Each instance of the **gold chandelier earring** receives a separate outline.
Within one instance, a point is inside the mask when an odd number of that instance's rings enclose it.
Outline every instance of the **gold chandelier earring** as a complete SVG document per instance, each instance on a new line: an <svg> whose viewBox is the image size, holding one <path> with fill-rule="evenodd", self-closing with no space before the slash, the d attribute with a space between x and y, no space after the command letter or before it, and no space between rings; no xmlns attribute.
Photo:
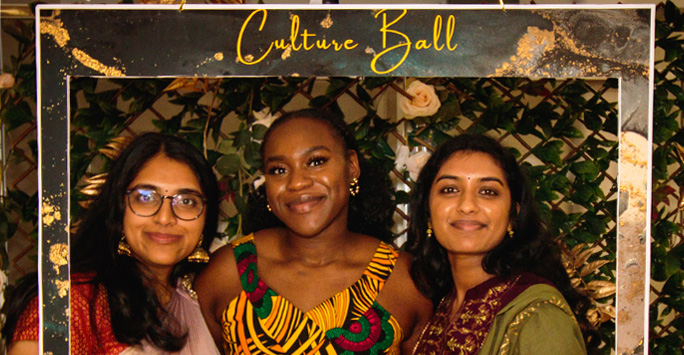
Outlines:
<svg viewBox="0 0 684 355"><path fill-rule="evenodd" d="M429 219L427 223L427 227L426 234L427 238L431 238L433 235L432 223Z"/></svg>
<svg viewBox="0 0 684 355"><path fill-rule="evenodd" d="M203 240L203 236L202 236L193 252L188 256L188 260L189 262L198 263L208 263L210 259L210 257L206 250L203 249L201 245Z"/></svg>
<svg viewBox="0 0 684 355"><path fill-rule="evenodd" d="M508 236L509 238L513 238L515 233L514 232L513 228L511 227L513 226L509 226L508 231Z"/></svg>
<svg viewBox="0 0 684 355"><path fill-rule="evenodd" d="M129 257L132 255L130 247L125 238L125 236L122 231L122 237L118 244L117 253L120 255L128 256Z"/></svg>
<svg viewBox="0 0 684 355"><path fill-rule="evenodd" d="M353 178L349 189L352 196L356 196L359 193L360 187L359 183L358 178Z"/></svg>

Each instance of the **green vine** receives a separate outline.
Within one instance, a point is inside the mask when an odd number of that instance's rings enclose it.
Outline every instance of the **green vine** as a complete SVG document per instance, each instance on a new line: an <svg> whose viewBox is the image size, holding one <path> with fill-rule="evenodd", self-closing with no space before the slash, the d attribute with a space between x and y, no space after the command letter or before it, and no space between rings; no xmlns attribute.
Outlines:
<svg viewBox="0 0 684 355"><path fill-rule="evenodd" d="M684 36L684 13L669 1L659 8L659 15L656 28L656 47L664 51L664 57L656 63L654 101L654 126L653 139L655 145L653 155L653 203L651 257L652 296L649 316L651 333L649 346L653 354L681 354L684 347L684 256L684 204L682 199L684 191L684 126L682 119L684 104Z"/></svg>

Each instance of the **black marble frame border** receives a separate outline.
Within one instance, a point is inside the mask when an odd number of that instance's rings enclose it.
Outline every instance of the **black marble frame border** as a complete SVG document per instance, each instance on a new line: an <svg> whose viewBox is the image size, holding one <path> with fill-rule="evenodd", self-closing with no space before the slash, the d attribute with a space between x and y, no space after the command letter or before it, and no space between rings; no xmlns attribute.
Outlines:
<svg viewBox="0 0 684 355"><path fill-rule="evenodd" d="M512 5L503 10L498 6L424 5L285 6L213 5L158 6L134 5L38 5L36 15L39 175L39 260L41 339L41 353L69 353L69 258L69 80L70 76L147 77L190 76L359 76L472 77L503 76L541 78L619 78L620 113L618 199L617 325L615 350L619 354L647 352L650 266L650 187L655 14L655 5ZM340 50L305 50L304 38L310 41L317 39L337 40ZM291 36L295 16L299 27L295 37ZM439 16L439 36L432 34ZM276 48L278 44L289 44L296 43L288 49ZM401 42L413 45L408 54ZM383 50L394 45L398 47L382 55ZM276 46L264 56L273 40ZM383 17L387 25L383 42Z"/></svg>

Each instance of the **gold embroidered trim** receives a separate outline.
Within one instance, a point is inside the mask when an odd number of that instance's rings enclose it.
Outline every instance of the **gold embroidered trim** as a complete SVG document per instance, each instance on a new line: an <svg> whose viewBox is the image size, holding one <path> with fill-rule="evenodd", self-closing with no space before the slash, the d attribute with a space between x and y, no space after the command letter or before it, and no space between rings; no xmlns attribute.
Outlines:
<svg viewBox="0 0 684 355"><path fill-rule="evenodd" d="M193 300L197 300L198 298L197 294L196 293L192 287L192 280L190 276L191 275L184 275L182 279L181 284L184 289L190 296Z"/></svg>

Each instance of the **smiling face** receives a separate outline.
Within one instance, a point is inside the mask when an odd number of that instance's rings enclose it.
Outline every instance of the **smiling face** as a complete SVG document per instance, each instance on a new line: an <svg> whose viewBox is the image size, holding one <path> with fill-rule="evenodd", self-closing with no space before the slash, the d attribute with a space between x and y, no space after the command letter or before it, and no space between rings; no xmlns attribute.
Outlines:
<svg viewBox="0 0 684 355"><path fill-rule="evenodd" d="M325 122L309 118L293 118L277 127L269 135L264 147L264 169L266 176L265 186L268 202L276 216L293 232L302 236L311 236L316 235L333 226L342 230L347 229L347 213L349 198L349 187L352 179L360 174L358 160L355 152L346 150L342 141Z"/></svg>
<svg viewBox="0 0 684 355"><path fill-rule="evenodd" d="M511 194L503 171L489 154L478 152L457 152L444 162L437 174L430 190L429 208L434 234L438 242L452 255L476 255L482 257L502 241L510 224Z"/></svg>
<svg viewBox="0 0 684 355"><path fill-rule="evenodd" d="M173 266L185 258L194 250L202 235L205 219L205 211L196 219L189 221L178 219L172 211L170 199L164 199L158 212L152 216L144 217L135 214L131 209L126 196L126 205L123 221L124 233L129 244L134 258L154 273L163 274L171 271ZM161 153L148 160L138 174L128 186L128 189L139 188L154 190L161 195L171 196L181 192L191 192L202 194L198 179L192 170L184 163L171 159Z"/></svg>

